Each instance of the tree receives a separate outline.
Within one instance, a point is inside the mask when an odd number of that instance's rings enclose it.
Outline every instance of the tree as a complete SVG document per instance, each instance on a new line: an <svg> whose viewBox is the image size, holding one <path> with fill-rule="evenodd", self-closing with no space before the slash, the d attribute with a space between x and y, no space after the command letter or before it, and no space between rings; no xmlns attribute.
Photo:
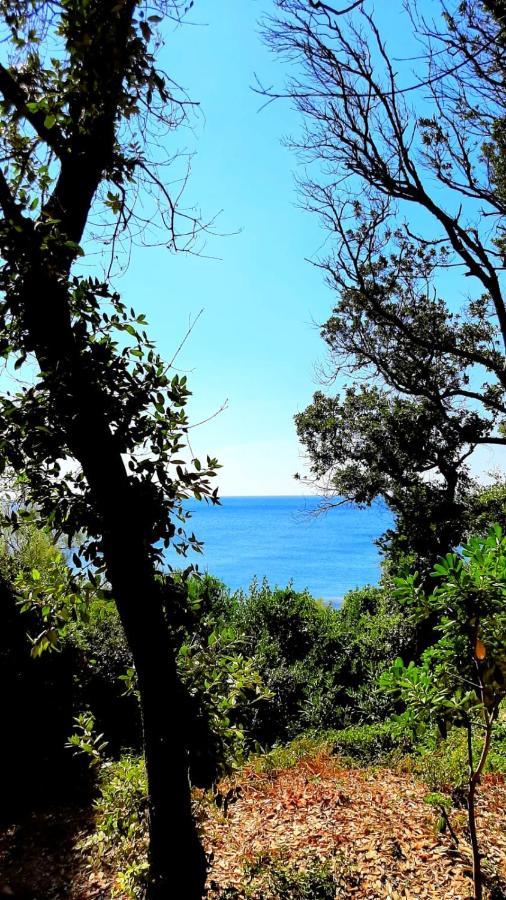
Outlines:
<svg viewBox="0 0 506 900"><path fill-rule="evenodd" d="M393 61L365 0L347 14L336 5L299 0L278 0L279 15L267 25L267 38L273 48L298 66L284 93L268 92L270 99L287 95L304 117L302 136L292 144L308 165L300 184L304 205L319 216L333 240L333 252L319 263L337 297L332 314L321 330L330 352L329 381L339 376L363 380L363 385L347 387L336 398L317 392L311 405L296 418L298 433L309 454L314 475L336 494L365 503L382 494L400 519L400 533L408 537L404 521L421 498L429 515L418 519L431 560L461 537L459 515L470 489L466 460L479 444L505 445L506 381L506 305L500 278L504 264L505 56L503 4L473 0L450 7L442 2L440 23L428 22L414 0L405 5L406 22L422 45L422 61ZM463 305L459 294L474 291Z"/></svg>
<svg viewBox="0 0 506 900"><path fill-rule="evenodd" d="M336 503L335 495L366 506L379 496L384 498L395 517L395 527L387 530L378 542L395 571L410 561L426 574L430 572L437 558L458 542L465 531L471 514L474 483L462 465L467 452L455 431L440 419L427 402L418 402L399 396L390 396L384 388L361 386L347 388L344 398L327 396L322 392L315 393L312 404L295 417L299 437L308 451L313 474L327 495L326 503L331 507ZM437 469L442 477L429 479L426 474Z"/></svg>
<svg viewBox="0 0 506 900"><path fill-rule="evenodd" d="M474 898L481 900L483 894L481 862L476 824L475 805L476 793L488 758L494 726L506 694L506 619L504 601L506 567L506 540L499 525L494 527L486 538L472 538L459 553L448 553L436 566L433 573L439 580L438 586L428 598L421 590L416 574L397 581L397 593L415 618L423 620L429 613L437 616L440 639L423 654L420 666L411 663L406 667L399 658L389 672L382 675L380 681L385 689L398 695L406 706L409 721L419 721L463 728L466 736L468 774L466 795L473 864Z"/></svg>
<svg viewBox="0 0 506 900"><path fill-rule="evenodd" d="M138 675L149 795L149 897L201 898L205 876L205 859L193 821L188 773L188 699L176 667L175 633L181 606L179 589L160 569L164 549L172 541L183 554L189 544L199 547L194 535L185 536L183 500L188 496L217 498L209 485L216 461L186 463L181 459L188 422L184 408L189 394L185 378L174 375L156 352L145 330L145 318L126 309L107 277L84 274L79 259L102 239L112 242L111 260L121 240L145 225L164 228L159 240L170 246L187 245L201 228L197 219L181 211L166 186L162 138L185 119L190 102L168 76L156 70L152 49L158 41L154 30L165 14L177 20L182 10L177 0L146 5L135 0L68 0L46 3L33 0L0 3L4 52L0 72L1 117L0 222L1 353L20 378L28 365L31 377L14 393L4 392L0 405L2 467L10 467L24 479L27 499L41 518L73 546L81 533L85 534L73 561L84 566L92 583L105 573L122 622ZM15 508L9 520L15 528L23 521L24 509ZM140 192L144 198L142 209L135 204Z"/></svg>

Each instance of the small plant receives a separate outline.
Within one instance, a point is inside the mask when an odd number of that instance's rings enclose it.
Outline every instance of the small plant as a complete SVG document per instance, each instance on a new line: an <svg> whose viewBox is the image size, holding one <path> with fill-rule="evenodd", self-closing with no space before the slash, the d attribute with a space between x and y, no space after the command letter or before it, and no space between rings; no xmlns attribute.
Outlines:
<svg viewBox="0 0 506 900"><path fill-rule="evenodd" d="M241 718L251 717L253 708L270 698L271 693L264 685L254 659L246 657L242 652L242 643L233 627L217 625L209 634L194 635L180 646L177 659L179 671L188 691L193 713L193 729L189 737L190 765L190 777L193 785L201 787L211 787L219 777L235 769L244 762L246 747L246 734Z"/></svg>
<svg viewBox="0 0 506 900"><path fill-rule="evenodd" d="M334 900L336 893L336 880L331 865L328 863L316 864L305 870L300 870L293 866L284 867L280 866L273 868L270 874L271 888L274 896L280 900Z"/></svg>
<svg viewBox="0 0 506 900"><path fill-rule="evenodd" d="M314 863L306 867L300 868L268 855L261 855L246 867L244 884L240 886L229 886L214 894L215 900L335 900L338 888L343 882L342 875L349 885L349 874L347 865L341 860L332 860Z"/></svg>
<svg viewBox="0 0 506 900"><path fill-rule="evenodd" d="M88 758L90 766L94 767L101 764L103 757L103 753L108 745L102 733L98 734L95 733L95 721L94 716L90 713L81 714L74 718L75 727L75 731L69 738L65 746L68 748L73 749L75 753L84 755Z"/></svg>
<svg viewBox="0 0 506 900"><path fill-rule="evenodd" d="M145 769L142 758L126 755L116 761L104 763L101 768L99 782L99 795L95 803L95 830L81 845L83 849L88 850L92 859L118 873L113 888L112 896L139 898L143 895L148 868L147 859L147 789Z"/></svg>
<svg viewBox="0 0 506 900"><path fill-rule="evenodd" d="M467 777L467 747L465 734L456 729L452 729L446 739L433 737L432 746L430 744L422 749L420 754L414 761L414 772L425 784L431 793L442 793L450 796L455 800L465 793ZM475 742L474 751L478 749Z"/></svg>
<svg viewBox="0 0 506 900"><path fill-rule="evenodd" d="M417 574L396 580L398 597L410 607L417 620L432 617L441 638L423 654L419 666L412 662L406 667L400 658L380 682L385 690L393 693L405 703L405 720L414 726L419 722L436 725L444 735L452 728L460 728L464 731L467 774L463 762L461 780L464 786L473 863L474 898L483 900L481 861L476 825L475 806L476 793L489 756L493 733L506 692L506 538L499 525L495 525L486 538L473 538L457 553L450 553L436 565L433 574L439 581L439 585L429 597L419 587Z"/></svg>
<svg viewBox="0 0 506 900"><path fill-rule="evenodd" d="M410 750L412 745L409 733L396 721L387 720L386 722L351 726L337 732L333 748L334 753L359 765L367 765L384 761L391 760L395 754L399 755Z"/></svg>
<svg viewBox="0 0 506 900"><path fill-rule="evenodd" d="M448 830L453 841L458 847L459 840L452 826L449 815L452 805L452 799L448 795L440 793L430 793L424 799L425 803L435 809L438 814L437 827L437 831L442 833Z"/></svg>
<svg viewBox="0 0 506 900"><path fill-rule="evenodd" d="M102 595L96 577L82 576L70 570L63 555L57 547L48 542L42 567L20 568L13 582L14 587L19 597L19 607L21 612L35 612L42 629L35 635L30 635L32 657L40 656L44 651L59 649L61 643L75 623L87 622L93 602Z"/></svg>
<svg viewBox="0 0 506 900"><path fill-rule="evenodd" d="M317 734L310 733L301 735L287 744L274 746L271 750L264 752L260 751L249 759L248 766L258 773L271 773L296 766L301 760L317 756L323 753L331 753L336 738L337 732L330 731Z"/></svg>

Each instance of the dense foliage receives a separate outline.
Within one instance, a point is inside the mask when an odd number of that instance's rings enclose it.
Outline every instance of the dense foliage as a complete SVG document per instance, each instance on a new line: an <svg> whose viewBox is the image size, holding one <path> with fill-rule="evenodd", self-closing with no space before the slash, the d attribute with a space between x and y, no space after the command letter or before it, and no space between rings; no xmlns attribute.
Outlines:
<svg viewBox="0 0 506 900"><path fill-rule="evenodd" d="M380 586L351 591L338 609L314 600L308 593L253 583L249 592L232 593L213 577L180 581L184 617L177 617L180 672L194 704L190 769L193 785L207 787L257 753L253 765L266 772L290 766L324 746L352 765L409 764L414 774L425 782L442 827L451 828L453 804L461 804L467 789L467 748L452 726L474 713L469 691L460 692L460 679L466 660L465 640L453 670L454 638L445 619L443 639L405 669L395 658L416 659L417 619L443 611L446 595L442 588L428 601L413 577L393 583L386 574ZM47 534L23 529L5 540L1 556L3 585L10 603L3 602L1 680L13 705L6 710L14 724L17 703L25 702L35 728L25 732L12 730L16 737L8 760L13 802L54 802L54 778L62 795L69 799L69 783L99 792L95 801L96 827L82 847L96 863L115 873L117 891L140 897L146 883L147 795L135 670L114 602L99 592L85 604L79 617L71 593L61 589L75 583L64 559ZM480 639L487 648L486 665L494 698L503 659L491 650L505 638L501 599L504 540L498 528L486 542L475 541L468 546L478 555L463 601L463 619L454 625L465 629L467 603L476 603L478 579L481 593ZM37 638L48 630L41 582L50 599L56 596L64 625L54 649L39 655ZM487 747L486 769L506 771L505 725L497 724ZM422 700L427 716L406 715L397 698L402 679ZM437 571L459 591L464 573L457 556L450 556ZM490 628L483 604L500 603ZM276 891L289 873L269 874ZM214 799L223 806L234 800L218 790ZM473 736L474 759L480 748L480 734ZM491 501L488 488L483 503L484 517ZM298 891L306 883L291 873ZM33 604L26 601L35 584L37 588ZM477 641L467 659L472 668ZM417 615L406 615L406 601ZM495 708L486 711L495 720ZM405 690L401 699L410 702Z"/></svg>
<svg viewBox="0 0 506 900"><path fill-rule="evenodd" d="M265 747L294 738L303 731L334 728L353 722L377 721L385 715L387 705L377 689L377 677L412 640L413 630L406 622L387 588L364 588L348 594L339 610L313 599L308 593L253 583L249 592L232 593L212 576L180 582L183 617L178 616L178 665L193 702L192 779L196 784L211 784L223 770L240 761L246 751L258 745ZM73 592L79 587L62 554L44 533L31 529L17 531L15 546L4 545L2 560L3 583L10 599L10 612L1 633L5 648L2 658L3 680L10 684L14 676L9 660L15 656L19 671L54 671L54 694L47 704L58 710L61 697L68 695L63 717L54 733L68 738L75 715L92 713L96 731L104 734L113 755L125 749L140 751L141 737L136 676L132 658L114 602L100 590L84 604L80 616ZM55 596L60 625L52 652L39 655L40 640L53 626ZM48 734L44 729L32 745L32 755L42 758Z"/></svg>
<svg viewBox="0 0 506 900"><path fill-rule="evenodd" d="M479 900L483 897L482 873L475 812L475 795L488 759L495 724L506 695L506 539L497 524L486 538L472 538L459 552L449 553L437 564L433 573L439 583L431 595L426 596L420 588L417 574L398 582L397 593L419 618L435 613L439 640L423 653L420 664L411 663L407 666L398 658L389 673L383 673L381 680L384 688L397 694L405 704L405 718L416 726L417 722L436 724L445 737L449 727L462 728L466 732L467 765L462 767L462 775L467 771L465 792L473 857L474 897Z"/></svg>

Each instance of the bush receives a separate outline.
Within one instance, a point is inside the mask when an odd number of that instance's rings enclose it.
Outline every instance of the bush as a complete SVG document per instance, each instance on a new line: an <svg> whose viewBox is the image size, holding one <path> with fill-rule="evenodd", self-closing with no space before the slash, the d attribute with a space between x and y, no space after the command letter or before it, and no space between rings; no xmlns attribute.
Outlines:
<svg viewBox="0 0 506 900"><path fill-rule="evenodd" d="M275 900L334 900L336 893L337 884L331 866L327 863L317 863L305 870L299 870L293 866L281 866L273 867L269 873L270 889Z"/></svg>
<svg viewBox="0 0 506 900"><path fill-rule="evenodd" d="M425 784L430 792L446 794L456 798L468 779L467 768L467 757L466 736L456 729L451 731L446 739L436 740L435 744L424 748L414 762L414 772Z"/></svg>
<svg viewBox="0 0 506 900"><path fill-rule="evenodd" d="M257 773L270 773L296 766L299 761L316 756L322 753L332 753L336 737L340 733L333 731L313 733L301 735L288 743L277 745L268 751L250 757L249 764Z"/></svg>
<svg viewBox="0 0 506 900"><path fill-rule="evenodd" d="M142 746L141 725L138 701L133 691L128 691L124 676L132 666L132 659L115 605L112 601L96 600L91 604L87 621L72 624L61 645L72 659L74 690L74 715L89 710L93 712L97 729L105 734L111 751L115 756L127 748L140 752Z"/></svg>
<svg viewBox="0 0 506 900"><path fill-rule="evenodd" d="M297 592L292 589L271 589L265 581L261 586L254 581L248 594L240 593L236 596L237 605L232 611L234 625L244 641L246 654L253 656L264 683L272 693L271 699L256 710L248 728L251 740L265 746L288 741L305 731L334 729L361 720L380 720L393 711L393 702L377 690L378 676L406 644L412 631L398 611L392 610L388 591L382 588L368 588L349 592L340 610L316 601L306 592Z"/></svg>
<svg viewBox="0 0 506 900"><path fill-rule="evenodd" d="M385 721L394 711L394 703L379 688L378 682L380 674L387 668L395 657L406 652L415 639L415 628L402 611L393 594L389 583L386 579L380 587L367 587L351 591L345 596L342 607L337 611L340 628L346 648L346 654L341 664L341 679L345 688L345 700L346 708L342 724Z"/></svg>
<svg viewBox="0 0 506 900"><path fill-rule="evenodd" d="M292 589L270 589L265 581L261 586L254 581L248 594L238 593L233 622L242 639L245 653L254 657L261 676L272 695L270 701L255 710L249 728L251 740L265 746L289 740L305 730L333 720L341 699L341 687L334 675L334 665L343 653L335 610L317 603L307 592L297 592Z"/></svg>
<svg viewBox="0 0 506 900"><path fill-rule="evenodd" d="M413 748L410 735L405 731L394 721L385 721L387 722L367 725L350 726L336 733L333 746L334 753L361 765L366 765L384 762L392 759L393 755L401 756Z"/></svg>
<svg viewBox="0 0 506 900"><path fill-rule="evenodd" d="M115 762L105 762L101 768L98 787L99 795L95 802L95 831L81 843L81 848L88 851L92 862L116 874L111 896L142 897L148 868L147 861L147 790L145 770L142 758L126 755Z"/></svg>
<svg viewBox="0 0 506 900"><path fill-rule="evenodd" d="M488 771L506 774L506 716L503 716L503 719L496 724L495 730L492 738L492 742L488 760Z"/></svg>
<svg viewBox="0 0 506 900"><path fill-rule="evenodd" d="M417 748L418 752L413 758L414 772L427 786L431 792L445 793L454 797L459 803L461 793L468 780L467 736L460 728L450 728L447 737L443 739L433 731L426 734L425 738ZM492 737L491 747L484 772L506 773L506 723L498 722ZM473 752L476 759L481 748L479 738L473 738Z"/></svg>
<svg viewBox="0 0 506 900"><path fill-rule="evenodd" d="M211 895L217 900L335 900L338 882L331 862L316 862L304 869L300 869L293 865L288 865L271 857L261 856L258 860L248 866L245 875L245 884L243 888L230 887Z"/></svg>

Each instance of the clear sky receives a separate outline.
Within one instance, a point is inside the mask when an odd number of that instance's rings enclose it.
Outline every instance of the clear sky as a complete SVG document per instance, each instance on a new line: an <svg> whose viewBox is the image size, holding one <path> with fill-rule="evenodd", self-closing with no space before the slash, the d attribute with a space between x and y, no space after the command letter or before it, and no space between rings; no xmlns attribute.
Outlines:
<svg viewBox="0 0 506 900"><path fill-rule="evenodd" d="M298 119L286 103L275 103L260 111L262 99L252 91L256 73L264 84L282 84L286 71L261 42L258 20L274 8L271 0L197 0L189 18L197 24L166 32L160 63L201 105L202 114L193 128L173 133L173 146L195 151L186 201L198 204L207 218L223 209L215 228L228 236L208 238L205 253L214 258L170 254L166 249L134 248L128 272L116 283L127 302L148 315L150 330L165 358L171 358L192 319L204 310L175 364L187 373L194 395L190 408L192 422L209 418L227 401L227 408L208 423L194 429L191 437L194 453L217 455L223 464L218 483L222 494L290 494L302 491L292 474L304 469L293 423L293 414L307 405L317 385L315 365L324 358L324 347L315 324L328 318L333 298L319 271L306 261L317 256L326 237L316 219L297 207L294 177L297 161L281 139L298 128ZM399 42L397 2L380 15L393 40ZM483 461L487 468L495 461L492 456Z"/></svg>
<svg viewBox="0 0 506 900"><path fill-rule="evenodd" d="M127 301L148 315L151 333L165 357L171 358L191 319L204 310L175 365L188 372L194 396L190 407L192 422L208 418L228 400L227 409L211 421L191 431L194 451L218 456L223 465L219 480L221 494L286 494L299 492L293 473L302 468L293 421L294 412L308 404L316 385L313 366L324 350L315 323L326 320L332 299L318 271L305 260L319 249L324 238L317 222L296 206L293 172L297 161L282 143L283 136L297 127L297 119L286 104L273 105L259 112L263 100L251 90L256 72L266 83L283 82L283 69L262 44L257 20L273 6L268 0L197 0L190 19L201 23L166 33L160 63L201 105L202 113L193 130L174 132L174 145L196 150L186 196L188 203L197 202L206 217L221 211L215 229L230 236L209 238L204 252L219 259L171 254L163 249L134 249L128 272L117 284Z"/></svg>

